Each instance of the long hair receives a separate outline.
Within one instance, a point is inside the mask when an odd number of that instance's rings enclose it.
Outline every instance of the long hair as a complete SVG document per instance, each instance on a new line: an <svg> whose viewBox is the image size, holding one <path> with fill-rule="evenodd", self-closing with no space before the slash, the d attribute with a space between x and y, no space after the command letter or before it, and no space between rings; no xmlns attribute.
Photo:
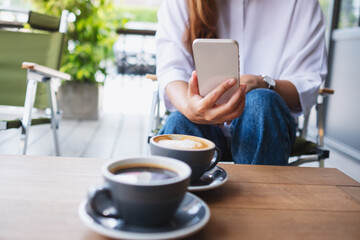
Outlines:
<svg viewBox="0 0 360 240"><path fill-rule="evenodd" d="M189 15L189 22L184 34L183 38L184 44L188 51L192 54L192 42L197 38L217 38L217 30L218 10L217 5L215 0L187 0L187 3Z"/></svg>

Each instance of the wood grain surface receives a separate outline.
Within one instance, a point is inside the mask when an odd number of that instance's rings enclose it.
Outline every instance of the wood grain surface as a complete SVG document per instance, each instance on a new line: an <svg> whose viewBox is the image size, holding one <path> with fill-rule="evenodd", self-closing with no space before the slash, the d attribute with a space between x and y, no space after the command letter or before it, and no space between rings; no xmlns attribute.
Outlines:
<svg viewBox="0 0 360 240"><path fill-rule="evenodd" d="M196 194L210 206L211 216L209 223L200 231L186 239L349 239L360 239L360 184L336 169L318 168L284 167L220 164L229 174L229 181L219 188ZM87 239L94 240L106 238L88 229L80 220L77 213L80 202L86 198L89 188L103 184L100 168L108 160L104 159L49 157L25 156L10 155L12 156L0 156L0 239L25 239L29 240L54 239Z"/></svg>

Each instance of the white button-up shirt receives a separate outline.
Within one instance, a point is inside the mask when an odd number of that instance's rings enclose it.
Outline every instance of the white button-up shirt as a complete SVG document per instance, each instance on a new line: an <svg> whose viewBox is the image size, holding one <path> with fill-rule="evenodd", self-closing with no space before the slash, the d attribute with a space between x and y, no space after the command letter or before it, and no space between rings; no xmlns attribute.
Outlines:
<svg viewBox="0 0 360 240"><path fill-rule="evenodd" d="M302 110L293 114L307 113L315 103L318 90L327 73L327 69L324 18L317 0L218 0L219 15L218 26L218 37L234 39L239 42L240 68L240 74L265 75L281 80L289 80L294 84L299 94ZM183 36L188 20L188 14L186 0L164 0L158 12L158 27L156 35L157 73L159 84L160 96L165 102L167 109L171 111L175 110L165 93L165 88L170 82L178 80L188 81L194 68L194 63L192 57L183 44Z"/></svg>

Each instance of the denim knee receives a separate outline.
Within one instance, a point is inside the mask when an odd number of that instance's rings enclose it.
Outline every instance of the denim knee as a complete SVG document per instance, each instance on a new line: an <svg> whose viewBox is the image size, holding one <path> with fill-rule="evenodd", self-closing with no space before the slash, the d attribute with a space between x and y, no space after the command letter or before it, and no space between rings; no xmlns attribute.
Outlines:
<svg viewBox="0 0 360 240"><path fill-rule="evenodd" d="M232 156L235 163L277 165L286 165L291 149L292 144L295 138L295 123L285 102L276 92L268 89L256 89L249 92L246 96L245 108L242 116L232 122L232 126L231 130L232 136Z"/></svg>
<svg viewBox="0 0 360 240"><path fill-rule="evenodd" d="M283 99L275 92L271 90L267 89L263 89L259 88L251 91L246 95L246 111L251 111L255 113L257 114L255 115L271 114L274 112L274 108L279 107L283 108L287 106L286 105Z"/></svg>
<svg viewBox="0 0 360 240"><path fill-rule="evenodd" d="M187 134L187 129L192 128L191 126L195 124L190 121L184 115L177 111L176 111L174 112L173 112L167 117L166 122L162 129L160 130L159 134Z"/></svg>

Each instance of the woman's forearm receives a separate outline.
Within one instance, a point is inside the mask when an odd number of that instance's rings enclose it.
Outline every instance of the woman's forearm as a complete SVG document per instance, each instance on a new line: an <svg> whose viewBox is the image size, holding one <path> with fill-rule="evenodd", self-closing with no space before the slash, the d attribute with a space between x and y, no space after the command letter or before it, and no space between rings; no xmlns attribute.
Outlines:
<svg viewBox="0 0 360 240"><path fill-rule="evenodd" d="M276 85L274 89L274 91L278 93L284 100L290 109L294 111L301 111L301 107L299 95L297 90L295 86L290 81L286 80L274 80L276 81ZM258 75L242 75L240 78L240 82L243 83L247 84L247 92L257 88L268 88L268 84L264 81L262 76Z"/></svg>
<svg viewBox="0 0 360 240"><path fill-rule="evenodd" d="M296 88L290 81L284 80L275 80L276 82L276 86L274 90L282 97L287 104L290 109L294 111L298 111L301 110L301 105L299 96L298 92Z"/></svg>
<svg viewBox="0 0 360 240"><path fill-rule="evenodd" d="M188 83L184 81L174 81L169 83L166 87L165 91L169 99L173 105L177 110L183 114L185 114L186 107L186 103L188 87Z"/></svg>

